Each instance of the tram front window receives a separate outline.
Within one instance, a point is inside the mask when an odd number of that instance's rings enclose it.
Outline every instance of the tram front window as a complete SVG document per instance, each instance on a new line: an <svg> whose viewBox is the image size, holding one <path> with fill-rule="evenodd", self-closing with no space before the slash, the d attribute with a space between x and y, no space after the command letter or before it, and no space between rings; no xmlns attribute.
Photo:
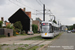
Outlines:
<svg viewBox="0 0 75 50"><path fill-rule="evenodd" d="M42 33L49 33L49 26L42 26Z"/></svg>

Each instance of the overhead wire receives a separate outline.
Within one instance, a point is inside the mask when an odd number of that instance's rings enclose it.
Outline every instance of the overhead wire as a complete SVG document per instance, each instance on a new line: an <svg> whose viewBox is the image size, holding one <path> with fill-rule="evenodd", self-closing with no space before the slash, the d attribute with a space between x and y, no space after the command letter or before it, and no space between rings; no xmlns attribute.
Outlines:
<svg viewBox="0 0 75 50"><path fill-rule="evenodd" d="M10 2L20 7L25 6L36 11L37 11L37 10L30 7L16 0L18 3L22 4L22 6L18 5L18 4L13 2L10 0L9 0ZM38 12L40 12L39 10Z"/></svg>
<svg viewBox="0 0 75 50"><path fill-rule="evenodd" d="M43 4L41 0L39 0L43 5L44 3Z"/></svg>
<svg viewBox="0 0 75 50"><path fill-rule="evenodd" d="M41 4L44 4L41 0L39 0ZM46 5L47 6L47 5ZM48 8L48 7L47 7Z"/></svg>
<svg viewBox="0 0 75 50"><path fill-rule="evenodd" d="M23 7L15 3L10 0L8 1L20 7Z"/></svg>
<svg viewBox="0 0 75 50"><path fill-rule="evenodd" d="M39 0L41 4L45 4L40 0ZM51 11L50 9L50 13L52 14ZM47 9L49 8L47 7L46 7ZM47 6L47 5L46 4L46 6Z"/></svg>
<svg viewBox="0 0 75 50"><path fill-rule="evenodd" d="M34 10L34 9L22 3L17 0L16 0L17 2L25 6Z"/></svg>
<svg viewBox="0 0 75 50"><path fill-rule="evenodd" d="M37 10L26 5L22 3L17 0L16 0L17 2L27 7L36 11L37 11ZM39 11L38 10L38 12L39 12Z"/></svg>
<svg viewBox="0 0 75 50"><path fill-rule="evenodd" d="M42 3L43 5L44 3L41 0L39 0L41 4ZM47 6L47 5L46 5ZM48 8L48 7L47 7Z"/></svg>
<svg viewBox="0 0 75 50"><path fill-rule="evenodd" d="M39 2L37 1L39 0L36 0L38 4L42 7L41 3Z"/></svg>
<svg viewBox="0 0 75 50"><path fill-rule="evenodd" d="M23 5L36 11L41 12L28 6L22 3L17 0L16 0L17 2ZM10 0L9 1L16 5L20 7L23 7L19 5L18 4L13 2ZM37 0L36 1L41 5ZM39 1L43 4L41 1L41 0Z"/></svg>
<svg viewBox="0 0 75 50"><path fill-rule="evenodd" d="M45 13L50 15L49 16L52 14L53 14L49 8L47 6L46 4L46 8L50 10L48 10L44 9L48 12ZM40 0L39 0L41 4L45 4ZM53 18L52 17L52 19L53 19Z"/></svg>
<svg viewBox="0 0 75 50"><path fill-rule="evenodd" d="M22 3L16 0L18 2L27 7L37 11L37 10L25 5L25 4ZM13 2L10 0L9 1L16 5L20 7L23 7L19 5L18 4Z"/></svg>

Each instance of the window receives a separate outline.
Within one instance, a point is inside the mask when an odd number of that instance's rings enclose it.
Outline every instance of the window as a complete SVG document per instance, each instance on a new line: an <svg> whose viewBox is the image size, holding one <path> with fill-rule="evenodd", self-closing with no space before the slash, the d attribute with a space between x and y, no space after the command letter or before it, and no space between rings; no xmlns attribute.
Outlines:
<svg viewBox="0 0 75 50"><path fill-rule="evenodd" d="M53 33L53 27L50 23L49 26L50 33Z"/></svg>

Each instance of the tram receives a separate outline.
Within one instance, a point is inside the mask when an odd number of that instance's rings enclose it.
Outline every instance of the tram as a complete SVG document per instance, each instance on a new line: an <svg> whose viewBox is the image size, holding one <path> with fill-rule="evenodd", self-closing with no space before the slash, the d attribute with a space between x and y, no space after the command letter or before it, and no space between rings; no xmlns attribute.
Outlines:
<svg viewBox="0 0 75 50"><path fill-rule="evenodd" d="M41 37L44 38L50 38L51 37L52 38L58 35L60 31L60 25L56 24L52 22L49 22L43 21L41 25Z"/></svg>

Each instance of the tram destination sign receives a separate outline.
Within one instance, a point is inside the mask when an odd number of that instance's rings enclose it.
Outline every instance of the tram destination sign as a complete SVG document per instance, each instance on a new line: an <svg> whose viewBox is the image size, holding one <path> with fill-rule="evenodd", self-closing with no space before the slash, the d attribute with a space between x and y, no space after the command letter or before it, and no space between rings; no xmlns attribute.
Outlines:
<svg viewBox="0 0 75 50"><path fill-rule="evenodd" d="M46 26L50 24L47 23L42 23L42 26Z"/></svg>

